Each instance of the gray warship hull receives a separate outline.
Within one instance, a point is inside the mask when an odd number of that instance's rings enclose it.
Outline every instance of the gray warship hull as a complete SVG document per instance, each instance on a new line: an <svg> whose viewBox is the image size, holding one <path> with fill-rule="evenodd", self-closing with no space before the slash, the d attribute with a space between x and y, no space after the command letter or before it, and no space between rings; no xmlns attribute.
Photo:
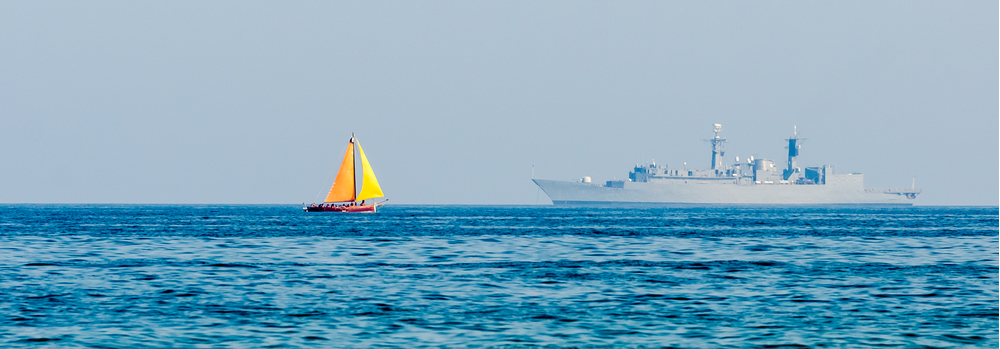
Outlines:
<svg viewBox="0 0 1000 349"><path fill-rule="evenodd" d="M863 173L836 174L832 166L798 167L796 162L801 144L796 132L788 141L787 165L783 170L775 166L774 161L749 157L744 164L737 156L733 165L725 166L723 162L725 138L720 137L721 124L714 124L715 137L709 140L712 146L712 167L706 170L687 169L686 165L680 169L658 166L654 163L636 166L629 174L628 180L612 180L602 184L591 184L591 177L584 177L579 182L532 179L549 197L555 205L570 204L599 204L622 203L646 204L737 205L888 205L909 206L921 191L913 186L907 189L870 189L864 187Z"/></svg>
<svg viewBox="0 0 1000 349"><path fill-rule="evenodd" d="M725 183L691 180L680 180L657 182L624 182L620 188L578 182L534 179L535 183L543 190L556 205L605 204L627 203L638 204L739 205L858 205L911 206L913 201L906 197L906 193L892 190L880 190L864 189L860 175L843 175L840 181L829 179L826 185L740 185L735 182Z"/></svg>

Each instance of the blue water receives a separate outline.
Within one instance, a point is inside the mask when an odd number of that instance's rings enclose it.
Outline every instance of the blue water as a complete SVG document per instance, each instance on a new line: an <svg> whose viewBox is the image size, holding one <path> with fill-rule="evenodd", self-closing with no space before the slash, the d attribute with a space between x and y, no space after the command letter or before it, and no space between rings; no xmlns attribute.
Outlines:
<svg viewBox="0 0 1000 349"><path fill-rule="evenodd" d="M135 347L421 347L507 346L580 347L998 347L998 208L763 208L549 207L387 206L377 214L305 213L291 206L0 205L0 346Z"/></svg>

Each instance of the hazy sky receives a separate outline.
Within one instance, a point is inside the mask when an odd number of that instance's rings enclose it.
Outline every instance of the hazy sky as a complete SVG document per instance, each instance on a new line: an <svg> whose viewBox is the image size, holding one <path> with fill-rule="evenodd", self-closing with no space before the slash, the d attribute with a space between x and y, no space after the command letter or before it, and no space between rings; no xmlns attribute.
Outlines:
<svg viewBox="0 0 1000 349"><path fill-rule="evenodd" d="M671 166L710 167L711 124L722 123L729 164L736 155L784 160L784 142L795 124L804 139L800 165L834 164L839 172L864 172L867 187L910 187L912 177L923 191L918 205L997 205L1000 191L998 1L865 1L631 1L627 2L539 1L436 1L276 2L224 1L158 2L0 1L0 203L303 203L322 199L331 184L351 133L355 131L391 203L526 204L550 202L530 181L533 166L537 178L572 180L588 175L599 181L626 177L633 165L651 160Z"/></svg>

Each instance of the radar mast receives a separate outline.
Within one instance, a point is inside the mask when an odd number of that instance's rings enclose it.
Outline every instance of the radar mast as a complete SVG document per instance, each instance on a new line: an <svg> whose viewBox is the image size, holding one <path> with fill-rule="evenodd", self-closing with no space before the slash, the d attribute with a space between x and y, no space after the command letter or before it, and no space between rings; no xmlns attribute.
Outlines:
<svg viewBox="0 0 1000 349"><path fill-rule="evenodd" d="M709 140L712 145L712 169L717 170L722 168L722 158L724 155L723 145L726 141L726 139L720 137L719 133L721 132L722 124L714 124L714 129L715 135L713 139Z"/></svg>
<svg viewBox="0 0 1000 349"><path fill-rule="evenodd" d="M785 140L788 142L788 151L787 164L786 169L783 170L783 180L787 180L797 171L796 158L799 154L800 145L798 141L800 140L797 136L797 126L793 125L793 136Z"/></svg>

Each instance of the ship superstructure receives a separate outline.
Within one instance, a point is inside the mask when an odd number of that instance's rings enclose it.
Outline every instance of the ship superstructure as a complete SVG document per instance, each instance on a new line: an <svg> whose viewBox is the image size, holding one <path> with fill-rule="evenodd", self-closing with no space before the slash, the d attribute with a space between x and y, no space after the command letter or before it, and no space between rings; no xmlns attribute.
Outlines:
<svg viewBox="0 0 1000 349"><path fill-rule="evenodd" d="M799 155L801 143L796 130L790 138L786 139L788 151L785 166L779 169L772 160L750 157L741 162L738 156L732 166L723 166L724 144L727 140L720 136L721 124L714 124L715 137L708 140L712 147L711 169L703 170L674 169L664 165L648 164L635 166L629 174L629 180L608 181L603 184L591 183L589 176L577 181L533 180L550 198L554 204L623 203L716 204L796 204L803 205L848 204L911 205L921 191L912 186L906 189L872 189L864 187L863 175L859 173L837 174L832 166L797 167L796 159Z"/></svg>

